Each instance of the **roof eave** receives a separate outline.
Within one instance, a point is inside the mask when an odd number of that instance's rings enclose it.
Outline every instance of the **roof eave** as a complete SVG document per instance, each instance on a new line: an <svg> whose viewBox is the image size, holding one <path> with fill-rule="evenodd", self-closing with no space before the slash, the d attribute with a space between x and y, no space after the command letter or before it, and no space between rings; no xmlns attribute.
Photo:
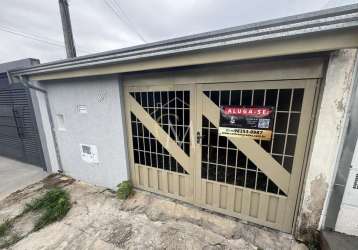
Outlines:
<svg viewBox="0 0 358 250"><path fill-rule="evenodd" d="M233 28L175 39L113 51L86 56L73 59L43 64L34 67L21 69L10 72L13 77L44 74L74 70L91 67L102 66L137 61L164 56L174 56L179 54L192 53L200 51L213 50L233 46L239 47L252 44L253 46L258 43L265 42L285 40L308 36L317 36L333 32L348 31L354 33L358 31L358 4L295 16L241 26ZM358 40L356 45L350 44L346 46L358 46Z"/></svg>

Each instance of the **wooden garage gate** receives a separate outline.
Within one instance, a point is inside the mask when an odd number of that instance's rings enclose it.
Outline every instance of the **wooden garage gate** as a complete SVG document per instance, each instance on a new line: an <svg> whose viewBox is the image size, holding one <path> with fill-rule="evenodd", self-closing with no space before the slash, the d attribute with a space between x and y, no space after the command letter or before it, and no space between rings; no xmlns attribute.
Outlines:
<svg viewBox="0 0 358 250"><path fill-rule="evenodd" d="M322 76L322 59L306 59L301 61L294 60L278 63L261 63L220 66L146 74L134 74L124 78L124 88L129 141L132 179L136 187L192 203L203 207L286 232L291 232L303 169L307 153L307 144L311 125L311 119L315 104L316 90ZM221 105L264 106L275 106L273 137L271 141L219 136L218 131Z"/></svg>

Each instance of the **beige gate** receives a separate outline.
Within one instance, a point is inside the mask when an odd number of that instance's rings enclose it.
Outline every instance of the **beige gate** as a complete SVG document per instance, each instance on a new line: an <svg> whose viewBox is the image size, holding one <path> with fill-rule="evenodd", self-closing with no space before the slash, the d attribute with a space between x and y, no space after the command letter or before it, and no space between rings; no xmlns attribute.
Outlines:
<svg viewBox="0 0 358 250"><path fill-rule="evenodd" d="M305 156L311 118L318 79L296 79L290 80L260 81L206 84L175 84L167 85L159 83L153 85L147 82L146 84L125 85L125 99L130 151L132 179L136 187L192 203L203 207L286 232L291 232ZM218 136L220 105L240 105L275 106L275 114L272 141L266 141Z"/></svg>
<svg viewBox="0 0 358 250"><path fill-rule="evenodd" d="M162 86L129 87L125 89L125 100L127 109L127 123L129 136L130 153L132 161L131 172L133 180L135 186L140 187L153 192L164 194L171 197L192 202L194 201L194 171L195 153L192 138L195 116L195 101L193 86L179 85L181 86Z"/></svg>
<svg viewBox="0 0 358 250"><path fill-rule="evenodd" d="M293 81L257 82L234 84L198 85L197 120L202 139L201 144L197 151L197 175L202 178L196 178L196 191L201 203L206 207L256 223L285 231L290 231L292 225L307 139L314 97L315 80L297 80ZM276 111L274 120L273 137L272 141L265 141L232 137L224 137L218 136L218 130L220 110L220 105L241 105L274 106Z"/></svg>

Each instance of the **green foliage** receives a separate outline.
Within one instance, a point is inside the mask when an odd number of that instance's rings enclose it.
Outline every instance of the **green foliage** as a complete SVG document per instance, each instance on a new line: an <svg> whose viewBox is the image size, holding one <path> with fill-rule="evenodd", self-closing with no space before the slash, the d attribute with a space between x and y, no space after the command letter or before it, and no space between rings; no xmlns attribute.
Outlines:
<svg viewBox="0 0 358 250"><path fill-rule="evenodd" d="M49 189L44 195L26 204L25 208L22 213L11 219L6 221L0 225L0 249L7 248L15 244L23 238L32 232L38 230L51 223L59 220L63 218L71 208L70 197L68 192L60 188ZM15 231L11 230L14 224L16 224L21 218L24 215L29 212L37 212L41 215L35 223L34 229L25 236L19 236Z"/></svg>
<svg viewBox="0 0 358 250"><path fill-rule="evenodd" d="M53 188L46 193L41 197L32 201L32 202L28 203L25 208L24 213L31 211L37 211L41 212L41 215L35 224L34 231L38 230L49 224L62 219L67 213L71 209L70 197L67 191L59 188Z"/></svg>
<svg viewBox="0 0 358 250"><path fill-rule="evenodd" d="M12 224L10 220L6 220L4 223L0 224L0 238L5 236L8 232L12 226Z"/></svg>
<svg viewBox="0 0 358 250"><path fill-rule="evenodd" d="M319 242L315 241L312 241L308 243L308 249L311 250L316 250L320 249L320 245Z"/></svg>
<svg viewBox="0 0 358 250"><path fill-rule="evenodd" d="M10 235L12 236L8 238L10 239L5 240L4 242L0 244L0 249L6 249L15 244L23 238L19 236L16 234L12 234L14 235Z"/></svg>
<svg viewBox="0 0 358 250"><path fill-rule="evenodd" d="M118 185L117 186L118 188L117 193L117 197L120 199L124 200L126 199L132 194L133 190L133 186L131 182L131 181L126 180L128 181L124 181Z"/></svg>

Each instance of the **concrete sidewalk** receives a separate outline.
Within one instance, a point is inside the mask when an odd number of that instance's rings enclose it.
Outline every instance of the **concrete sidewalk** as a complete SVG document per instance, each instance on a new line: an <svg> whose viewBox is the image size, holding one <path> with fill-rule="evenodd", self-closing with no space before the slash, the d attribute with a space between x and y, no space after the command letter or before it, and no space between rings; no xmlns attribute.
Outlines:
<svg viewBox="0 0 358 250"><path fill-rule="evenodd" d="M263 227L257 227L229 217L209 212L187 204L157 195L137 190L134 195L124 201L117 198L115 193L104 188L91 185L60 175L53 175L47 178L13 194L0 201L0 223L8 219L17 218L10 231L6 237L0 237L0 246L4 244L4 240L13 237L20 239L8 248L12 250L42 250L46 249L109 250L138 250L142 249L191 250L252 250L265 249L280 250L284 249L297 250L309 250L306 246L295 241L292 235L283 233ZM47 226L36 232L31 232L39 216L35 213L19 216L28 202L45 194L49 188L60 187L68 191L71 198L72 207L68 213L62 220Z"/></svg>
<svg viewBox="0 0 358 250"><path fill-rule="evenodd" d="M43 168L38 167L28 164L0 156L0 200L4 199L7 196L12 193L29 185L39 181L46 177L49 174L41 169Z"/></svg>

